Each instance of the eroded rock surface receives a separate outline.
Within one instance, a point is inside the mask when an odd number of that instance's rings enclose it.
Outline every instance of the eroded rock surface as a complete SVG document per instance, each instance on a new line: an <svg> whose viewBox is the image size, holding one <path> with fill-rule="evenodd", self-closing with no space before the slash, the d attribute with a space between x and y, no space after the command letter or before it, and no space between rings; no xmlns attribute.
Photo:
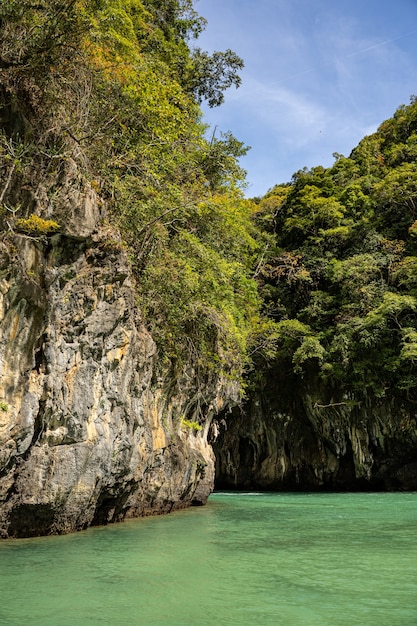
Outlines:
<svg viewBox="0 0 417 626"><path fill-rule="evenodd" d="M183 424L182 415L193 421L196 402L192 376L161 368L154 341L142 323L129 264L122 245L99 229L100 207L93 191L89 188L85 194L67 195L62 232L46 237L32 237L16 233L7 237L0 250L0 532L3 537L68 532L133 516L158 513L205 502L213 487L214 475L214 457L207 438L211 417L234 393L219 378L206 382L203 427L199 432Z"/></svg>
<svg viewBox="0 0 417 626"><path fill-rule="evenodd" d="M417 490L417 416L415 407L402 396L381 399L370 398L359 401L340 392L329 394L329 390L312 385L308 388L271 371L263 382L263 389L253 394L244 407L234 409L219 422L220 433L215 445L217 486L224 488L283 490L313 490L318 489L345 490Z"/></svg>

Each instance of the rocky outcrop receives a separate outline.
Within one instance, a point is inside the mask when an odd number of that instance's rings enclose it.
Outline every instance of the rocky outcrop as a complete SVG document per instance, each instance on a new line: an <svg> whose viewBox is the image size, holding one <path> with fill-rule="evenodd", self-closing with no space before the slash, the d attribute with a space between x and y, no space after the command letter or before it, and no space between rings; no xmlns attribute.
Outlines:
<svg viewBox="0 0 417 626"><path fill-rule="evenodd" d="M207 439L211 418L235 393L231 385L216 376L206 382L204 411L196 414L199 398L191 371L176 372L159 361L155 343L142 322L128 257L118 236L102 226L103 207L91 186L75 186L76 168L70 164L61 187L61 205L51 216L42 207L42 189L31 195L26 192L25 204L31 212L59 221L61 227L58 233L38 236L13 231L3 238L0 250L0 535L16 537L68 532L133 516L166 512L193 504L203 504L214 486L214 456ZM198 419L201 431L191 426Z"/></svg>
<svg viewBox="0 0 417 626"><path fill-rule="evenodd" d="M271 372L264 378L262 390L254 393L244 407L235 409L219 421L219 436L214 446L216 458L216 483L219 488L282 490L367 490L417 490L417 408L401 396L381 399L369 397L360 401L349 395L318 388L317 384L308 386L302 381Z"/></svg>

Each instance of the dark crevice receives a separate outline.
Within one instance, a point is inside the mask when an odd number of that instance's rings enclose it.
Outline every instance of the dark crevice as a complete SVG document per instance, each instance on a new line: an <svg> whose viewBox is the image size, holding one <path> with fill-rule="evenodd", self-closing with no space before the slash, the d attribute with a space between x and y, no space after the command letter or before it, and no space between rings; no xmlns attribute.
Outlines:
<svg viewBox="0 0 417 626"><path fill-rule="evenodd" d="M50 504L21 504L12 509L10 514L9 521L8 535L15 538L34 537L51 533L55 518L55 512L54 507Z"/></svg>
<svg viewBox="0 0 417 626"><path fill-rule="evenodd" d="M114 487L110 490L103 490L100 494L97 502L93 519L91 524L94 526L107 524L122 521L126 514L128 508L126 505L128 499L131 494L137 487L136 483L131 485L126 485L122 488L120 486L120 493L117 493L117 488Z"/></svg>
<svg viewBox="0 0 417 626"><path fill-rule="evenodd" d="M39 374L45 370L46 360L43 347L46 341L46 336L42 335L39 340L37 345L34 351L34 361L33 370Z"/></svg>
<svg viewBox="0 0 417 626"><path fill-rule="evenodd" d="M34 428L34 433L32 441L32 447L39 441L44 431L45 427L45 418L44 420L45 413L45 409L46 401L39 401L39 407L38 412L35 419Z"/></svg>

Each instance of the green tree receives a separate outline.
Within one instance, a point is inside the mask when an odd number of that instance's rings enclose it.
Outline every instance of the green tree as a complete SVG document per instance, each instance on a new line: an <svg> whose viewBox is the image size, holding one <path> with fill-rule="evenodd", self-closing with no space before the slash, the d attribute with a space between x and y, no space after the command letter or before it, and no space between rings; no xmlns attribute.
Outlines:
<svg viewBox="0 0 417 626"><path fill-rule="evenodd" d="M207 100L209 107L215 107L221 105L224 100L224 91L232 86L239 87L242 82L238 73L244 66L242 59L229 49L224 52L215 52L211 55L199 48L194 48L192 56L192 64L190 65L186 81L188 88L196 97L200 104L203 100Z"/></svg>

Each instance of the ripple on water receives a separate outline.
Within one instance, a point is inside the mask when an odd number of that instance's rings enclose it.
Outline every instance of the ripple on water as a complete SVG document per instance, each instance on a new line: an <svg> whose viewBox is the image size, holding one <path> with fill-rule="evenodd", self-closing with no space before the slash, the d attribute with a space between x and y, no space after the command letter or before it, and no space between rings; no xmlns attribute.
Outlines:
<svg viewBox="0 0 417 626"><path fill-rule="evenodd" d="M207 506L178 512L167 517L149 518L91 530L71 536L0 542L1 626L143 625L298 626L417 626L417 494L279 494L218 492L211 497Z"/></svg>

